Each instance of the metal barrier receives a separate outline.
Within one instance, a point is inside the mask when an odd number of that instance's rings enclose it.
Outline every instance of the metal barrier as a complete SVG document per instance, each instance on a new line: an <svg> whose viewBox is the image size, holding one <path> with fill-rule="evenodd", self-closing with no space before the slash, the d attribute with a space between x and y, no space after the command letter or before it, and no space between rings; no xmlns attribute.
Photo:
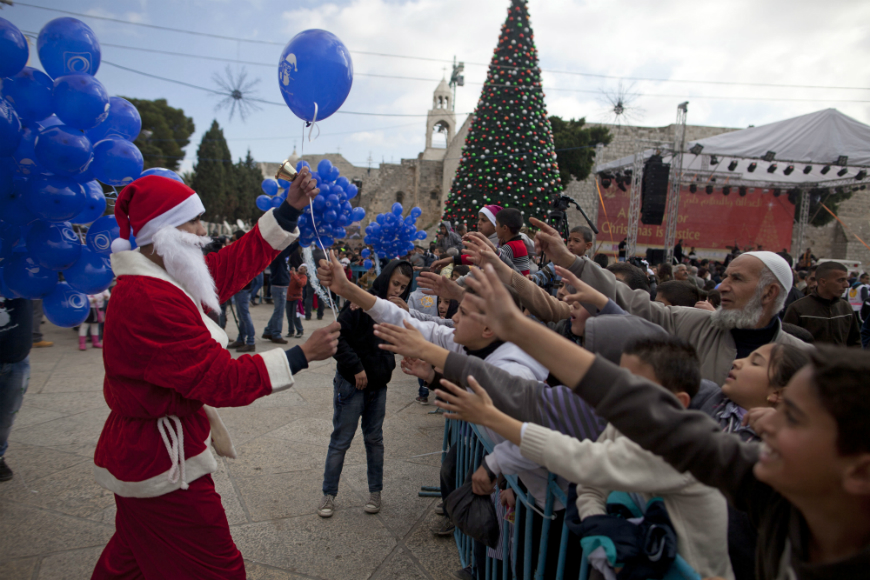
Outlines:
<svg viewBox="0 0 870 580"><path fill-rule="evenodd" d="M559 501L567 506L567 498L555 481L555 476L550 472L548 479L548 488L543 514L539 509L533 497L523 489L515 475L504 476L517 499L514 524L501 520L501 538L502 566L498 565L499 560L488 555L483 563L485 580L519 578L526 580L542 580L546 567L555 564L546 562L555 502ZM442 453L442 462L449 448L457 446L455 487L461 486L480 465L485 454L492 452L494 446L480 431L477 426L462 421L446 419ZM462 565L466 567L472 564L474 557L474 541L456 528L454 535ZM556 566L556 580L563 580L568 543L568 526L563 522L561 529L560 544ZM533 571L532 552L532 511L544 516L538 549L538 559ZM515 530L523 530L523 570L514 575L512 562L519 551L520 533L511 533Z"/></svg>

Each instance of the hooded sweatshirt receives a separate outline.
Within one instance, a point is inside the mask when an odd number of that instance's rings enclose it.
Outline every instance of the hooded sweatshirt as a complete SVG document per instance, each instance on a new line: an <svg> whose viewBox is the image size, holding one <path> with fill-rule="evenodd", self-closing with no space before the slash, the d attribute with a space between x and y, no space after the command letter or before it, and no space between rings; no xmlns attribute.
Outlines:
<svg viewBox="0 0 870 580"><path fill-rule="evenodd" d="M447 233L445 236L438 240L436 247L440 248L443 254L444 253L451 248L455 248L460 252L463 246L461 238L454 230L450 221L441 221L441 225L445 226Z"/></svg>
<svg viewBox="0 0 870 580"><path fill-rule="evenodd" d="M373 330L375 320L361 309L352 310L348 301L337 318L341 328L337 350L334 357L337 362L337 371L348 382L355 383L354 375L365 370L368 382L367 389L378 389L385 388L391 379L392 372L395 368L395 354L378 348L382 341L375 336ZM392 274L400 264L407 264L410 268L410 263L403 260L395 260L387 264L372 285L371 293L389 304L386 299ZM410 283L400 297L407 302L410 293Z"/></svg>

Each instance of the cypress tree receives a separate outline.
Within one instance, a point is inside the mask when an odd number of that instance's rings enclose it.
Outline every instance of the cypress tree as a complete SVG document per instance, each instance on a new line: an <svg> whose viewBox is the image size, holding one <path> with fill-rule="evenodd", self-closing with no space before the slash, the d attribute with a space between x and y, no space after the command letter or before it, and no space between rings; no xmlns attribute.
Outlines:
<svg viewBox="0 0 870 580"><path fill-rule="evenodd" d="M237 206L234 189L235 173L229 149L219 124L214 120L210 128L203 136L197 151L197 163L194 168L194 175L190 185L200 196L206 209L206 220L212 222L219 222L225 219L230 219Z"/></svg>

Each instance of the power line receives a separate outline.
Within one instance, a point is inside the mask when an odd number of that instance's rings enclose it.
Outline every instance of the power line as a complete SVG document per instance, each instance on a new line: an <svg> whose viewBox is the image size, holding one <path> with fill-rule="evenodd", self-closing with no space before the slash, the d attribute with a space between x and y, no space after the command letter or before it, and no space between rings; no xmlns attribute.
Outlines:
<svg viewBox="0 0 870 580"><path fill-rule="evenodd" d="M668 82L688 84L704 84L724 86L738 86L784 88L795 88L841 90L870 90L870 87L851 87L744 82L673 79L609 75L583 72L539 69L543 72L615 80L626 80L650 82ZM265 45L284 46L286 43L220 35L130 21L102 16L89 15L60 9L19 2L16 5L72 15L81 17L108 21L166 31L186 34L203 37ZM354 50L350 50L351 53L373 56L453 64L451 60L445 59ZM492 66L513 70L530 70L523 67L518 67L488 63L464 62L468 65L488 67Z"/></svg>

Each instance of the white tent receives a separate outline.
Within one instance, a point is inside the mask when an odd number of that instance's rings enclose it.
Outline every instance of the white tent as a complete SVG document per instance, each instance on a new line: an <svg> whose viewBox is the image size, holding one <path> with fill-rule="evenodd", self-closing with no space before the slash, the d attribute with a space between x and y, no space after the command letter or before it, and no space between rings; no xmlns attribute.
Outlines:
<svg viewBox="0 0 870 580"><path fill-rule="evenodd" d="M820 187L851 184L866 181L870 162L870 127L851 118L834 109L826 109L821 111L761 126L722 134L688 143L683 160L683 183L713 181L719 184L790 188L808 184L816 184ZM596 166L595 173L617 172L634 164L634 155ZM648 158L655 151L646 150L643 157ZM663 161L670 162L669 153Z"/></svg>

